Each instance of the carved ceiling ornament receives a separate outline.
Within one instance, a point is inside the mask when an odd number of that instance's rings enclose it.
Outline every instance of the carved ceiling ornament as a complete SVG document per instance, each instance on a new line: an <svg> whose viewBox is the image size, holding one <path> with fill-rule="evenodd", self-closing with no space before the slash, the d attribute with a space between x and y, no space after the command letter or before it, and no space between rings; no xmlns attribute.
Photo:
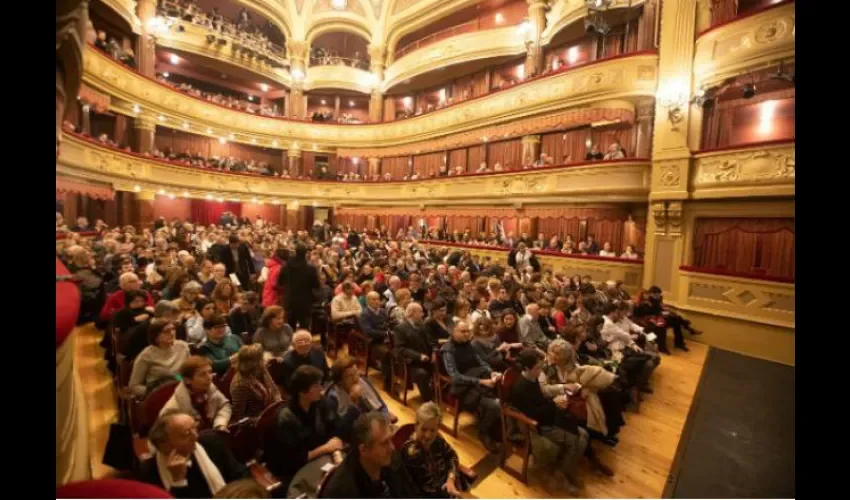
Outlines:
<svg viewBox="0 0 850 500"><path fill-rule="evenodd" d="M681 236L682 232L682 219L683 209L682 202L678 201L672 201L668 203L667 212L667 221L669 225L669 235L676 237Z"/></svg>
<svg viewBox="0 0 850 500"><path fill-rule="evenodd" d="M660 185L664 187L675 187L679 185L680 181L680 169L678 163L670 162L672 163L662 163L660 166L660 172L659 177Z"/></svg>

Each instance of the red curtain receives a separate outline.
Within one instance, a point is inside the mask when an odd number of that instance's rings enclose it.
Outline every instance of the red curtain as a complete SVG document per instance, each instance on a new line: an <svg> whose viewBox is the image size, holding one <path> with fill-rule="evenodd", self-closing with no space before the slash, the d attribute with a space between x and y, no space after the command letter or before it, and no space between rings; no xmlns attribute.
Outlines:
<svg viewBox="0 0 850 500"><path fill-rule="evenodd" d="M793 218L772 218L756 219L734 218L708 218L697 220L694 236L694 267L721 268L732 272L761 273L766 275L793 279L795 275L795 222Z"/></svg>
<svg viewBox="0 0 850 500"><path fill-rule="evenodd" d="M590 137L593 144L597 145L600 152L605 153L610 145L617 141L625 148L627 157L633 156L634 151L628 151L632 144L632 137L634 129L630 124L625 126L617 126L591 129Z"/></svg>
<svg viewBox="0 0 850 500"><path fill-rule="evenodd" d="M203 200L191 199L191 215L192 221L196 224L207 225L214 224L218 225L220 218L224 211L228 211L237 216L241 216L241 203L228 201L220 202L213 200Z"/></svg>
<svg viewBox="0 0 850 500"><path fill-rule="evenodd" d="M577 218L553 218L547 217L545 218L539 218L537 226L539 232L543 233L547 239L547 245L549 240L554 235L558 235L562 242L565 240L567 235L571 235L574 241L578 241L580 233L580 225L581 219Z"/></svg>
<svg viewBox="0 0 850 500"><path fill-rule="evenodd" d="M623 240L624 228L624 220L594 219L588 219L587 224L587 236L593 235L601 248L605 242L611 243L613 250L619 254L624 250Z"/></svg>
<svg viewBox="0 0 850 500"><path fill-rule="evenodd" d="M463 172L468 172L467 157L467 148L462 148L449 151L448 166L452 169L458 166L463 167Z"/></svg>
<svg viewBox="0 0 850 500"><path fill-rule="evenodd" d="M413 171L419 174L420 178L427 178L438 173L440 168L444 163L445 154L442 152L434 152L413 157Z"/></svg>
<svg viewBox="0 0 850 500"><path fill-rule="evenodd" d="M732 101L720 102L705 114L701 149L712 149L764 141L790 139L795 138L795 99L793 89L758 95L749 100L739 99ZM773 101L771 115L767 122L766 126L762 126L762 113L767 101Z"/></svg>
<svg viewBox="0 0 850 500"><path fill-rule="evenodd" d="M506 168L519 168L522 164L522 148L521 139L510 140L488 143L487 147L488 149L487 158L488 166L492 169L497 162Z"/></svg>
<svg viewBox="0 0 850 500"><path fill-rule="evenodd" d="M475 172L478 168L479 164L484 161L485 153L485 145L481 145L477 146L472 146L468 148L468 157L467 172Z"/></svg>
<svg viewBox="0 0 850 500"><path fill-rule="evenodd" d="M228 141L223 145L216 139L190 134L168 129L158 129L155 138L155 147L161 150L169 148L176 153L188 152L194 154L198 153L205 158L216 156L230 156L244 160L252 159L259 162L268 162L276 171L280 171L282 167L282 159L286 152L283 151L250 146Z"/></svg>
<svg viewBox="0 0 850 500"><path fill-rule="evenodd" d="M584 127L563 131L555 132L543 135L541 139L541 151L552 157L555 164L564 164L574 162L584 161L586 152L586 141L590 131L589 127Z"/></svg>
<svg viewBox="0 0 850 500"><path fill-rule="evenodd" d="M382 174L389 172L392 176L392 180L402 180L407 173L410 171L409 166L409 161L410 157L406 156L399 157L383 158L381 161L381 170Z"/></svg>

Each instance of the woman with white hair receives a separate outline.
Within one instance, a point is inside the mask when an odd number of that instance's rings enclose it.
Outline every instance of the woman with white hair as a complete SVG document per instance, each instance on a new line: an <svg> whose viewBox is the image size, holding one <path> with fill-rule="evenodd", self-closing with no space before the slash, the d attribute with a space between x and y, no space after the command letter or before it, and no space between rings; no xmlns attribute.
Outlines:
<svg viewBox="0 0 850 500"><path fill-rule="evenodd" d="M401 454L403 464L424 498L446 498L459 497L461 491L468 488L468 482L459 469L458 455L448 442L440 435L439 428L442 416L439 406L433 402L428 402L421 405L416 412L416 429L410 439L402 445Z"/></svg>

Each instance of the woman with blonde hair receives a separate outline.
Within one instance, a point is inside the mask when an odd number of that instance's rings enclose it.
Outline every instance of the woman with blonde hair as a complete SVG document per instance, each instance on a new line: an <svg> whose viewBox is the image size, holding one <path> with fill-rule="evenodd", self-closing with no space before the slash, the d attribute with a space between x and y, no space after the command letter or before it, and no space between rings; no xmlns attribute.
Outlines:
<svg viewBox="0 0 850 500"><path fill-rule="evenodd" d="M232 282L229 278L224 278L216 285L211 294L211 298L215 304L216 312L225 316L227 316L232 308L236 299L236 289Z"/></svg>
<svg viewBox="0 0 850 500"><path fill-rule="evenodd" d="M597 437L607 444L616 444L617 440L616 435L624 422L621 412L622 405L608 405L608 408L604 407L599 395L600 391L612 390L614 397L605 399L612 402L619 396L612 386L617 379L616 375L599 366L580 365L573 346L563 339L558 338L550 343L547 352L546 363L539 376L542 393L549 399L566 394L571 402L567 411L578 419L586 422L586 426L593 437Z"/></svg>
<svg viewBox="0 0 850 500"><path fill-rule="evenodd" d="M445 439L440 435L439 428L442 416L439 406L433 402L426 402L416 410L416 426L414 434L401 446L401 458L406 470L422 494L422 498L459 498L462 490L468 489L469 481L461 472L457 453Z"/></svg>
<svg viewBox="0 0 850 500"><path fill-rule="evenodd" d="M278 388L267 369L263 359L263 347L257 343L241 347L237 355L236 372L231 382L230 390L232 402L232 421L237 422L244 418L257 419L266 407L281 400L281 395Z"/></svg>

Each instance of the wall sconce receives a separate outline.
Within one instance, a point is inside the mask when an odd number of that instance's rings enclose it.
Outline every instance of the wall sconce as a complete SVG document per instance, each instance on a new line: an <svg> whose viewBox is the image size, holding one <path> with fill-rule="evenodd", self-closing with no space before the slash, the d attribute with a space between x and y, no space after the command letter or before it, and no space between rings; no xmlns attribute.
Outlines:
<svg viewBox="0 0 850 500"><path fill-rule="evenodd" d="M688 90L684 83L680 80L672 80L667 82L659 88L656 96L659 104L668 110L668 120L671 125L671 130L679 130L678 126L684 119L682 108L688 103Z"/></svg>

